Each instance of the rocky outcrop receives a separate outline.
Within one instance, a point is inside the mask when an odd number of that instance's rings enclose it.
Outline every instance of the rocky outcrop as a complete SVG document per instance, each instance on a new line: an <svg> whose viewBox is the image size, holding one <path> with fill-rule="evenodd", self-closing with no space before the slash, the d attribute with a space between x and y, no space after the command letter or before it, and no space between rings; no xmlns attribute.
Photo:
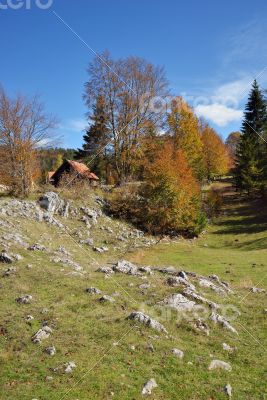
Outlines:
<svg viewBox="0 0 267 400"><path fill-rule="evenodd" d="M167 332L167 331L163 325L162 324L141 312L133 312L126 318L128 319L136 321L141 323L147 326L160 332L168 333Z"/></svg>
<svg viewBox="0 0 267 400"><path fill-rule="evenodd" d="M52 215L57 214L62 216L66 218L68 217L69 209L69 203L64 200L60 198L58 194L54 192L47 192L39 199L39 203L40 207Z"/></svg>

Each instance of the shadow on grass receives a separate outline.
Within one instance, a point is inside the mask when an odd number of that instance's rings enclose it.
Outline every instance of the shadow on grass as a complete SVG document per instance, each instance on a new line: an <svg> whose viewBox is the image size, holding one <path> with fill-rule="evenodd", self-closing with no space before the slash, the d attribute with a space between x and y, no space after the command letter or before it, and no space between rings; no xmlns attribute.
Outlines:
<svg viewBox="0 0 267 400"><path fill-rule="evenodd" d="M258 237L253 240L253 236L252 235L251 240L245 241L241 238L240 243L235 242L234 247L237 248L245 248L248 250L255 250L267 248L267 211L266 200L260 199L249 199L243 195L243 196L227 190L223 195L224 208L225 216L216 221L217 230L213 234L220 235L240 235L245 234L250 235L257 234L266 232L265 237L259 238Z"/></svg>

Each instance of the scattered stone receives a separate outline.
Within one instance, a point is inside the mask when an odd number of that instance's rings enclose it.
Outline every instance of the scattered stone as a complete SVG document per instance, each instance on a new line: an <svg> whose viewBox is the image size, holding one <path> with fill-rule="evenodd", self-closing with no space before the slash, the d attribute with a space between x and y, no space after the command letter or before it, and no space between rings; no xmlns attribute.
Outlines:
<svg viewBox="0 0 267 400"><path fill-rule="evenodd" d="M218 309L219 307L219 305L198 294L194 291L189 288L187 288L183 290L183 294L184 296L197 301L201 303L206 304L213 309Z"/></svg>
<svg viewBox="0 0 267 400"><path fill-rule="evenodd" d="M10 277L8 276L12 275L16 274L17 271L15 267L10 267L4 271L2 276L5 277Z"/></svg>
<svg viewBox="0 0 267 400"><path fill-rule="evenodd" d="M94 244L94 240L92 238L88 238L84 240L80 240L79 244L80 243L81 244L85 244L89 246L93 246Z"/></svg>
<svg viewBox="0 0 267 400"><path fill-rule="evenodd" d="M104 303L109 302L113 302L116 300L110 296L106 295L103 295L99 300L99 302Z"/></svg>
<svg viewBox="0 0 267 400"><path fill-rule="evenodd" d="M8 253L4 250L2 250L2 252L0 254L0 262L10 264L14 261L13 260L11 256L7 254Z"/></svg>
<svg viewBox="0 0 267 400"><path fill-rule="evenodd" d="M222 316L214 312L213 311L210 317L210 320L217 324L218 323L224 327L222 328L224 328L236 334L238 334L238 333L234 327Z"/></svg>
<svg viewBox="0 0 267 400"><path fill-rule="evenodd" d="M210 364L208 369L210 370L221 369L228 371L231 371L232 369L231 365L230 364L220 360L212 360Z"/></svg>
<svg viewBox="0 0 267 400"><path fill-rule="evenodd" d="M152 343L150 343L147 347L148 350L152 352L154 352L155 351L154 347Z"/></svg>
<svg viewBox="0 0 267 400"><path fill-rule="evenodd" d="M253 287L250 289L252 293L264 293L267 291L264 289L256 287Z"/></svg>
<svg viewBox="0 0 267 400"><path fill-rule="evenodd" d="M183 271L179 271L178 274L178 276L185 280L188 280L187 274Z"/></svg>
<svg viewBox="0 0 267 400"><path fill-rule="evenodd" d="M189 282L188 280L182 277L178 276L172 276L167 279L167 283L168 285L173 287L177 287L181 285L186 287L193 291L197 290L196 289L194 285L190 283Z"/></svg>
<svg viewBox="0 0 267 400"><path fill-rule="evenodd" d="M222 344L223 350L224 350L230 353L233 353L235 350L235 348L230 346L231 345L229 345L225 343Z"/></svg>
<svg viewBox="0 0 267 400"><path fill-rule="evenodd" d="M25 321L29 324L31 324L31 321L35 320L33 319L35 318L31 315L27 315L25 318Z"/></svg>
<svg viewBox="0 0 267 400"><path fill-rule="evenodd" d="M64 367L65 367L64 371L67 375L68 374L73 372L73 369L77 368L76 364L75 363L71 361L71 362L66 363Z"/></svg>
<svg viewBox="0 0 267 400"><path fill-rule="evenodd" d="M141 323L158 331L161 332L167 333L167 331L163 325L157 321L153 319L141 312L132 312L127 318L127 319L134 320Z"/></svg>
<svg viewBox="0 0 267 400"><path fill-rule="evenodd" d="M113 266L113 270L116 272L118 272L130 275L137 275L138 271L138 270L137 266L128 261L122 260L123 261L119 261Z"/></svg>
<svg viewBox="0 0 267 400"><path fill-rule="evenodd" d="M53 377L51 376L47 376L45 379L46 383L47 382L53 381Z"/></svg>
<svg viewBox="0 0 267 400"><path fill-rule="evenodd" d="M202 319L198 319L192 323L191 324L193 328L194 329L198 332L206 334L208 337L210 332L208 326Z"/></svg>
<svg viewBox="0 0 267 400"><path fill-rule="evenodd" d="M221 286L228 292L232 292L233 291L229 288L229 284L227 282L221 281L219 277L216 275L214 274L209 276L210 279L216 282Z"/></svg>
<svg viewBox="0 0 267 400"><path fill-rule="evenodd" d="M33 251L45 251L47 250L46 247L37 243L33 245L29 247L28 246L28 250Z"/></svg>
<svg viewBox="0 0 267 400"><path fill-rule="evenodd" d="M149 289L151 285L149 284L151 283L143 283L145 284L141 284L139 287L139 289L144 290L145 290Z"/></svg>
<svg viewBox="0 0 267 400"><path fill-rule="evenodd" d="M131 345L130 348L132 351L135 351L136 347L133 345Z"/></svg>
<svg viewBox="0 0 267 400"><path fill-rule="evenodd" d="M50 346L52 347L48 347L44 350L46 354L51 355L49 356L54 356L56 354L56 350L54 346Z"/></svg>
<svg viewBox="0 0 267 400"><path fill-rule="evenodd" d="M159 302L159 304L167 306L175 309L182 312L191 311L196 308L196 303L193 301L188 300L188 299L181 294L179 293L175 294L173 294L163 300L164 301Z"/></svg>
<svg viewBox="0 0 267 400"><path fill-rule="evenodd" d="M152 267L146 266L141 266L143 267L139 267L139 271L143 273L146 273L150 275L154 273L153 272L151 268Z"/></svg>
<svg viewBox="0 0 267 400"><path fill-rule="evenodd" d="M205 288L209 288L216 292L217 294L221 294L221 295L225 293L225 290L220 287L216 285L212 282L206 279L203 279L203 278L199 280L199 284L200 286Z"/></svg>
<svg viewBox="0 0 267 400"><path fill-rule="evenodd" d="M142 395L148 395L152 394L152 390L158 387L158 386L154 378L153 378L149 380L144 386L142 390Z"/></svg>
<svg viewBox="0 0 267 400"><path fill-rule="evenodd" d="M90 288L85 289L85 292L89 294L101 294L101 291L98 289L94 287L90 287Z"/></svg>
<svg viewBox="0 0 267 400"><path fill-rule="evenodd" d="M109 251L109 249L108 248L103 246L103 247L98 248L100 247L94 247L93 249L95 252L102 253Z"/></svg>
<svg viewBox="0 0 267 400"><path fill-rule="evenodd" d="M180 359L182 359L184 357L184 353L183 351L176 348L175 348L171 350L173 351L172 352L174 356Z"/></svg>
<svg viewBox="0 0 267 400"><path fill-rule="evenodd" d="M44 326L35 333L32 337L32 342L35 344L39 344L44 340L49 338L51 333L52 333L52 329L47 326Z"/></svg>
<svg viewBox="0 0 267 400"><path fill-rule="evenodd" d="M16 302L20 304L28 304L32 301L33 297L30 295L26 295L21 297L16 298Z"/></svg>
<svg viewBox="0 0 267 400"><path fill-rule="evenodd" d="M97 271L97 272L101 272L105 274L113 274L114 272L112 268L108 266L103 266L105 267L100 267Z"/></svg>
<svg viewBox="0 0 267 400"><path fill-rule="evenodd" d="M224 391L229 398L233 397L232 396L232 388L230 384L229 383L224 387Z"/></svg>

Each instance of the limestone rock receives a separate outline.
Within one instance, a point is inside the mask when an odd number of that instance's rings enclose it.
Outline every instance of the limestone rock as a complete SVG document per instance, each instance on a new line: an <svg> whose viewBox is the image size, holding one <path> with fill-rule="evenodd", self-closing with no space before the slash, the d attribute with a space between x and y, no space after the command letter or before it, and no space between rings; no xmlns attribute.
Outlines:
<svg viewBox="0 0 267 400"><path fill-rule="evenodd" d="M229 383L224 387L224 391L229 398L233 397L232 396L232 388L230 384Z"/></svg>
<svg viewBox="0 0 267 400"><path fill-rule="evenodd" d="M94 287L89 287L91 288L87 288L86 291L85 289L86 293L91 294L101 294L101 291L98 289Z"/></svg>
<svg viewBox="0 0 267 400"><path fill-rule="evenodd" d="M180 359L182 359L184 356L184 352L182 350L175 348L171 350L173 351L172 352L174 356Z"/></svg>
<svg viewBox="0 0 267 400"><path fill-rule="evenodd" d="M219 294L223 295L225 292L226 291L222 288L216 285L212 282L206 279L202 278L199 281L199 285L202 286L200 287L209 288L216 292L218 294Z"/></svg>
<svg viewBox="0 0 267 400"><path fill-rule="evenodd" d="M132 263L128 261L122 260L123 261L119 261L113 266L113 270L116 272L118 272L130 275L137 275L138 271L138 270L137 266Z"/></svg>
<svg viewBox="0 0 267 400"><path fill-rule="evenodd" d="M110 296L106 295L103 295L99 300L99 302L104 303L109 302L113 302L116 300Z"/></svg>
<svg viewBox="0 0 267 400"><path fill-rule="evenodd" d="M231 371L232 369L231 365L230 364L220 360L212 360L210 364L208 369L210 370L221 369L228 371Z"/></svg>
<svg viewBox="0 0 267 400"><path fill-rule="evenodd" d="M142 395L148 395L152 394L152 390L156 388L157 386L158 388L158 386L154 378L151 379L147 382L146 383L143 388L142 391Z"/></svg>
<svg viewBox="0 0 267 400"><path fill-rule="evenodd" d="M51 333L52 333L52 329L47 326L44 326L35 333L32 337L32 342L36 344L38 344L42 342L44 340L49 338Z"/></svg>
<svg viewBox="0 0 267 400"><path fill-rule="evenodd" d="M33 246L28 247L28 250L33 251L46 251L46 247L37 243L35 244L31 245Z"/></svg>
<svg viewBox="0 0 267 400"><path fill-rule="evenodd" d="M179 293L175 293L177 294L173 294L166 298L161 302L158 303L175 309L179 311L184 312L191 311L196 308L196 303L193 301L188 300L188 299L181 294Z"/></svg>
<svg viewBox="0 0 267 400"><path fill-rule="evenodd" d="M223 350L224 350L230 353L233 353L235 350L235 348L230 346L231 345L229 345L225 343L222 344Z"/></svg>
<svg viewBox="0 0 267 400"><path fill-rule="evenodd" d="M49 356L54 356L56 354L56 350L54 346L50 346L52 347L48 347L44 350L46 354L51 355Z"/></svg>
<svg viewBox="0 0 267 400"><path fill-rule="evenodd" d="M17 271L15 267L10 267L4 271L2 276L5 277L10 277L8 276L12 275L16 274Z"/></svg>
<svg viewBox="0 0 267 400"><path fill-rule="evenodd" d="M250 289L252 293L264 293L267 291L264 289L256 287L253 287Z"/></svg>
<svg viewBox="0 0 267 400"><path fill-rule="evenodd" d="M238 332L236 330L224 317L217 313L213 312L210 317L210 318L214 323L218 323L226 329L236 334L238 334Z"/></svg>
<svg viewBox="0 0 267 400"><path fill-rule="evenodd" d="M64 367L65 367L64 371L67 375L68 374L73 372L73 369L77 368L76 364L75 363L71 361L71 362L66 363Z"/></svg>
<svg viewBox="0 0 267 400"><path fill-rule="evenodd" d="M114 272L112 268L108 266L103 266L105 267L100 267L97 271L97 272L101 272L105 274L113 274Z"/></svg>
<svg viewBox="0 0 267 400"><path fill-rule="evenodd" d="M60 198L58 194L54 192L46 192L39 200L39 204L41 208L45 210L49 213L53 215L54 214L58 214L66 218L68 217L69 205L69 203Z"/></svg>
<svg viewBox="0 0 267 400"><path fill-rule="evenodd" d="M30 304L30 303L32 300L33 299L31 295L26 295L16 298L16 302L20 304Z"/></svg>
<svg viewBox="0 0 267 400"><path fill-rule="evenodd" d="M156 331L167 333L167 331L163 325L157 321L153 319L141 312L132 312L127 318L131 320L134 320L143 324L146 326L150 327L153 329L158 330Z"/></svg>
<svg viewBox="0 0 267 400"><path fill-rule="evenodd" d="M12 257L4 250L0 253L0 262L4 263L11 264L13 261Z"/></svg>

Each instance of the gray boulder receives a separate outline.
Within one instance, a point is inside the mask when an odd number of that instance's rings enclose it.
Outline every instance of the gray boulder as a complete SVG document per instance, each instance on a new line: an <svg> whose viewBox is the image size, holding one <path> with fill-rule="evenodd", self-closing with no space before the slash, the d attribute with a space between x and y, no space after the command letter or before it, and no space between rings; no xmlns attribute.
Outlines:
<svg viewBox="0 0 267 400"><path fill-rule="evenodd" d="M32 300L33 299L31 295L24 295L24 296L16 298L16 302L20 304L30 304Z"/></svg>
<svg viewBox="0 0 267 400"><path fill-rule="evenodd" d="M210 364L208 369L210 370L221 369L228 371L231 371L232 369L231 365L230 364L220 360L212 360Z"/></svg>
<svg viewBox="0 0 267 400"><path fill-rule="evenodd" d="M132 263L128 261L122 260L123 261L119 261L113 266L113 270L116 272L118 272L130 275L137 275L138 273L138 267Z"/></svg>
<svg viewBox="0 0 267 400"><path fill-rule="evenodd" d="M46 192L39 200L39 204L41 208L45 210L49 213L53 215L58 214L66 218L68 217L69 207L69 203L60 198L58 194L54 192Z"/></svg>
<svg viewBox="0 0 267 400"><path fill-rule="evenodd" d="M0 262L4 263L11 264L13 261L12 257L9 255L8 254L4 249L0 254Z"/></svg>
<svg viewBox="0 0 267 400"><path fill-rule="evenodd" d="M150 395L152 394L152 390L158 387L158 386L154 378L151 379L147 382L146 383L144 386L142 390L142 395Z"/></svg>
<svg viewBox="0 0 267 400"><path fill-rule="evenodd" d="M162 324L141 312L133 312L126 318L132 320L139 322L160 332L168 333L167 332L167 331L163 325Z"/></svg>
<svg viewBox="0 0 267 400"><path fill-rule="evenodd" d="M44 340L48 339L49 338L51 333L52 333L52 329L50 327L46 326L44 326L35 333L32 337L32 342L35 344L39 344Z"/></svg>

